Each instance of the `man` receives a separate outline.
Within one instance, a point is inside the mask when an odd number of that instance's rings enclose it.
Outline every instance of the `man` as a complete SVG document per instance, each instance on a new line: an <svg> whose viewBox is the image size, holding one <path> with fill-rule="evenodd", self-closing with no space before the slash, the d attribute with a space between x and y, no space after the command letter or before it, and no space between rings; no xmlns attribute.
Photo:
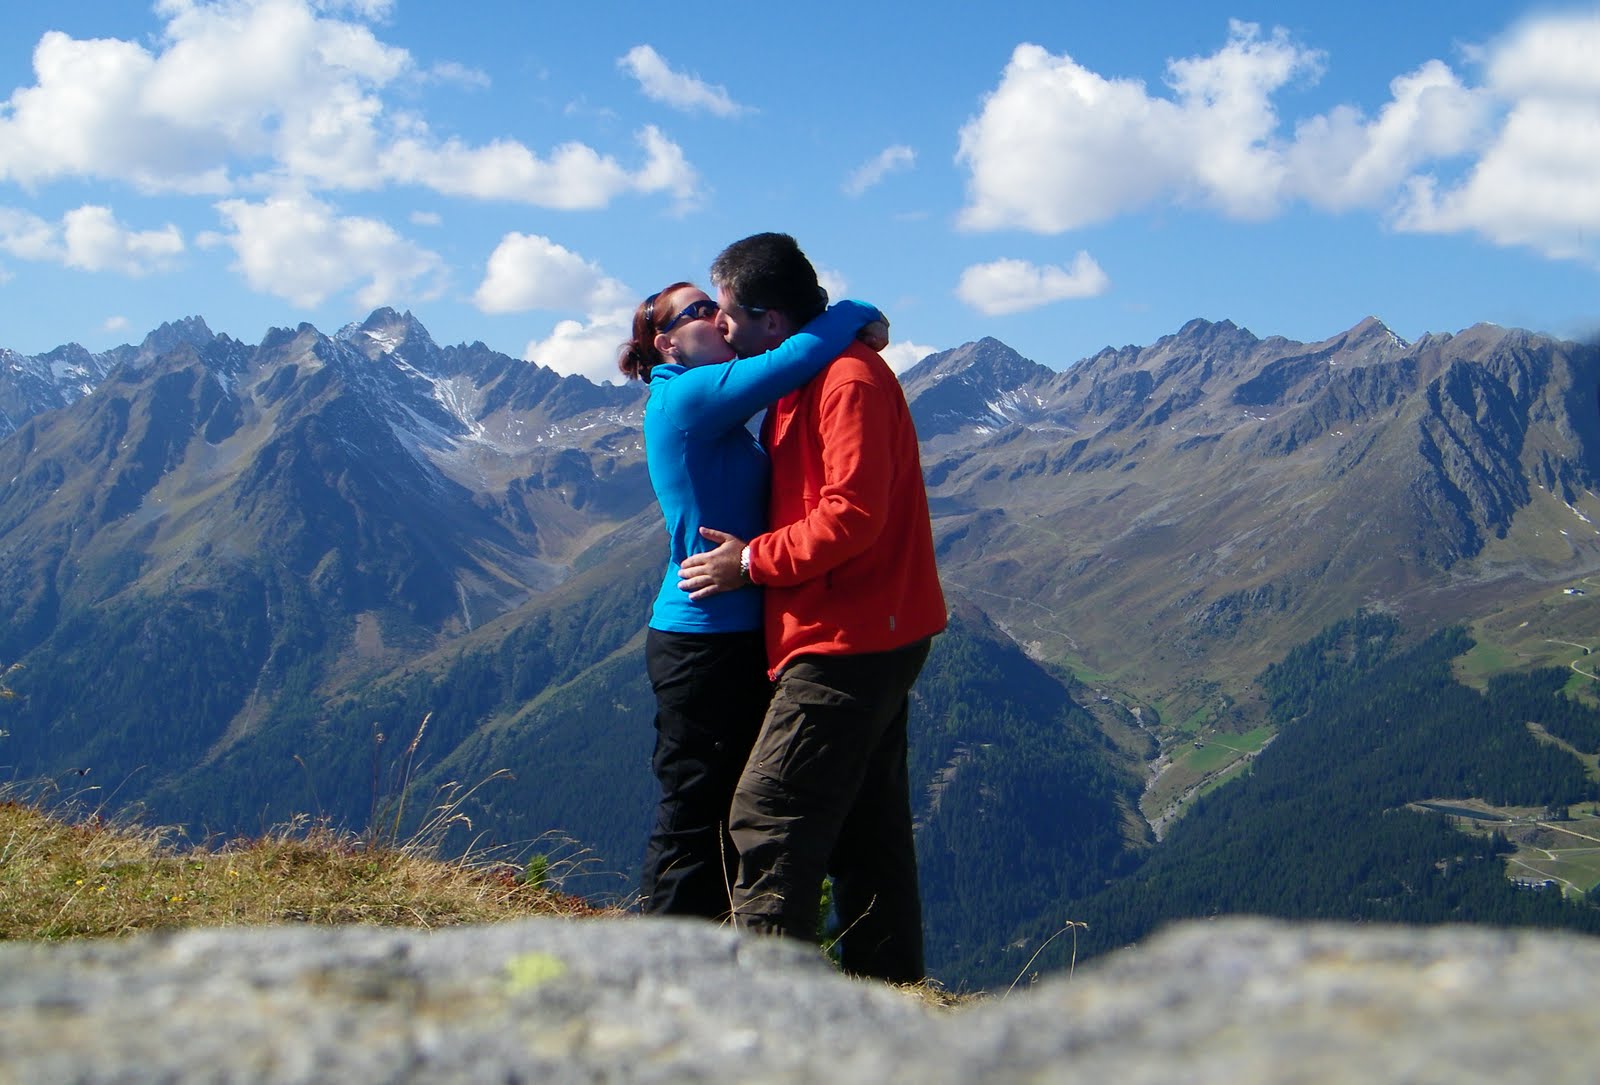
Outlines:
<svg viewBox="0 0 1600 1085"><path fill-rule="evenodd" d="M728 830L739 855L732 895L735 923L743 928L815 939L822 878L832 875L845 970L898 983L923 978L922 934L906 762L908 694L947 615L937 574L916 436L899 381L877 353L855 343L809 383L770 407L761 434L772 463L770 531L748 541L702 528L716 549L686 558L680 569L681 586L695 598L752 584L764 587L764 629L775 694L732 801ZM811 265L791 236L767 232L738 241L719 254L710 271L719 292L719 326L742 357L771 349L821 310L827 300Z"/></svg>

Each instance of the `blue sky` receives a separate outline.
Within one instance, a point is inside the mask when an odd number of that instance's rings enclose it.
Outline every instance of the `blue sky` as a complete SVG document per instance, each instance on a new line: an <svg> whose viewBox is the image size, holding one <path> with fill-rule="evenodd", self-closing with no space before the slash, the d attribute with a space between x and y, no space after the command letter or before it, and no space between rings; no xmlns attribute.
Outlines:
<svg viewBox="0 0 1600 1085"><path fill-rule="evenodd" d="M679 277L699 281L723 244L761 229L794 233L835 295L870 299L892 316L895 365L990 334L1058 369L1109 345L1147 344L1195 317L1232 320L1260 334L1318 341L1375 314L1406 339L1489 321L1586 339L1600 326L1600 3L1480 2L1074 3L1052 0L985 5L812 2L768 7L353 0L55 0L0 12L0 346L35 354L72 340L95 350L138 340L163 321L198 313L216 330L254 344L268 328L308 321L329 332L383 304L412 310L442 344L474 341L569 372L608 375L634 303Z"/></svg>

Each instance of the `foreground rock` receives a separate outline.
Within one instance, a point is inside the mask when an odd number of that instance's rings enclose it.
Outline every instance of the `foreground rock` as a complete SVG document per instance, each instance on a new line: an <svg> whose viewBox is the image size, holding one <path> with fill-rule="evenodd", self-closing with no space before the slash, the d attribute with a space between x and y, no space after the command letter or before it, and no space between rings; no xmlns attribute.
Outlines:
<svg viewBox="0 0 1600 1085"><path fill-rule="evenodd" d="M338 1082L347 1085L383 1082L1024 1082L1210 1083L1363 1082L1593 1082L1596 1078L1600 941L1552 934L1309 926L1239 920L1187 925L1065 976L957 1011L933 1009L897 990L843 979L802 946L744 939L710 925L639 920L543 921L422 933L370 928L292 928L189 932L116 942L0 946L0 1082Z"/></svg>

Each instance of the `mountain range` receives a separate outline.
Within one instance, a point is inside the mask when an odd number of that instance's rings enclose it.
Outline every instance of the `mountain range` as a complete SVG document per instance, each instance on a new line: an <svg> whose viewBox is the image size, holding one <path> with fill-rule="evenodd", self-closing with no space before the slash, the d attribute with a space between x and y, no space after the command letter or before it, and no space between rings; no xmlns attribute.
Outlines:
<svg viewBox="0 0 1600 1085"><path fill-rule="evenodd" d="M397 829L442 808L473 819L473 838L546 849L563 832L598 892L627 892L652 801L642 629L665 547L642 459L642 388L594 384L472 344L440 348L414 316L384 309L329 336L306 324L242 344L191 316L102 355L69 344L40 357L0 351L0 672L11 663L0 771L209 833L252 833L304 812L365 828L392 816ZM1197 793L1248 763L1259 742L1218 763L1204 740L1273 730L1257 675L1324 628L1362 610L1391 614L1421 635L1465 623L1478 643L1461 666L1487 672L1568 662L1595 618L1579 585L1599 568L1600 348L1487 324L1407 344L1374 318L1324 342L1305 344L1200 319L1147 347L1120 347L1053 369L988 338L928 357L901 377L921 437L941 571L954 612L918 689L912 758L931 947L954 967L992 975L1022 926L1129 873Z"/></svg>
<svg viewBox="0 0 1600 1085"><path fill-rule="evenodd" d="M986 607L1047 658L1069 660L1169 702L1201 681L1232 697L1269 660L1362 604L1392 609L1428 625L1471 618L1545 594L1550 584L1593 572L1600 555L1597 501L1596 348L1485 325L1408 344L1371 318L1343 334L1314 345L1259 338L1229 323L1194 322L1150 347L1104 351L1061 372L1026 363L991 339L928 359L905 379L930 450L925 464L940 510L941 568L952 581L981 591Z"/></svg>

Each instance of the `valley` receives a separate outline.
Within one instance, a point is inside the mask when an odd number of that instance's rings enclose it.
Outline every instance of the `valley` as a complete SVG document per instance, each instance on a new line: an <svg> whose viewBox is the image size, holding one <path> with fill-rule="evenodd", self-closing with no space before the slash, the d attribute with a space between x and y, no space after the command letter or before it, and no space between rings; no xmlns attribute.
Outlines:
<svg viewBox="0 0 1600 1085"><path fill-rule="evenodd" d="M1506 857L1506 877L1521 888L1530 890L1553 889L1567 896L1582 898L1600 882L1600 807L1592 803L1563 812L1563 816L1553 819L1548 810L1526 807L1497 807L1471 799L1422 801L1411 805L1446 816L1461 831L1483 835L1500 832L1515 846Z"/></svg>

